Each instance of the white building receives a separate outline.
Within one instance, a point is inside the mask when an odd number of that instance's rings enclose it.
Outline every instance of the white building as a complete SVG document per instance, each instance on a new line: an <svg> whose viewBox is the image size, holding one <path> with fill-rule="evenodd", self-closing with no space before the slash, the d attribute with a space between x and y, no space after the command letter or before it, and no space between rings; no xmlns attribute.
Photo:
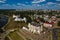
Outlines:
<svg viewBox="0 0 60 40"><path fill-rule="evenodd" d="M40 34L43 30L43 27L39 25L34 23L34 24L29 23L28 26L28 27L31 32Z"/></svg>
<svg viewBox="0 0 60 40"><path fill-rule="evenodd" d="M14 21L22 21L26 22L28 20L24 17L25 18L20 18L20 16L18 15L13 15L13 18L15 18Z"/></svg>

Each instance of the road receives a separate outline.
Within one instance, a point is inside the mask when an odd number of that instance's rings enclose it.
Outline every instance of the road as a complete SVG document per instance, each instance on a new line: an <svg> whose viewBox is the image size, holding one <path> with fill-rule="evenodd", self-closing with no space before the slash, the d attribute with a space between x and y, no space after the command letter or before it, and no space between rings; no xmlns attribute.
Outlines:
<svg viewBox="0 0 60 40"><path fill-rule="evenodd" d="M53 32L53 40L58 40L58 37L57 39L58 35L56 35L58 30L60 30L60 28L55 28L57 29L53 29L52 34Z"/></svg>
<svg viewBox="0 0 60 40"><path fill-rule="evenodd" d="M9 34L11 32L9 30L1 34L1 39L0 40L4 40L5 36Z"/></svg>

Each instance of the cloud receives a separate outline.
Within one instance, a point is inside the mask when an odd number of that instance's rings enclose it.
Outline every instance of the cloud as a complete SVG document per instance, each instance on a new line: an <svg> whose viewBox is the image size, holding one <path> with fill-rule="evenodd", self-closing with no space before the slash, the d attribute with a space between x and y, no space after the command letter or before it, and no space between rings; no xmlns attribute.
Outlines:
<svg viewBox="0 0 60 40"><path fill-rule="evenodd" d="M26 4L18 3L15 5L22 6L26 6Z"/></svg>
<svg viewBox="0 0 60 40"><path fill-rule="evenodd" d="M30 2L24 2L28 4Z"/></svg>
<svg viewBox="0 0 60 40"><path fill-rule="evenodd" d="M60 4L58 3L48 2L48 3L40 5L41 4L30 4L32 5L27 4L29 5L20 3L14 4L2 4L4 5L0 6L0 9L20 9L23 10L21 9L25 10L29 10L34 9L32 10L39 9L48 9L52 10L50 9L56 10L60 9Z"/></svg>
<svg viewBox="0 0 60 40"><path fill-rule="evenodd" d="M60 1L60 0L56 0L56 1Z"/></svg>
<svg viewBox="0 0 60 40"><path fill-rule="evenodd" d="M56 4L58 3L49 2L46 4Z"/></svg>
<svg viewBox="0 0 60 40"><path fill-rule="evenodd" d="M42 3L41 8L45 9L54 10L60 10L60 4L59 3L47 2L49 3L43 4Z"/></svg>
<svg viewBox="0 0 60 40"><path fill-rule="evenodd" d="M46 1L44 0L36 0L32 1L32 3L38 3Z"/></svg>
<svg viewBox="0 0 60 40"><path fill-rule="evenodd" d="M6 0L0 0L0 3L5 3Z"/></svg>
<svg viewBox="0 0 60 40"><path fill-rule="evenodd" d="M59 3L58 5L60 5Z"/></svg>

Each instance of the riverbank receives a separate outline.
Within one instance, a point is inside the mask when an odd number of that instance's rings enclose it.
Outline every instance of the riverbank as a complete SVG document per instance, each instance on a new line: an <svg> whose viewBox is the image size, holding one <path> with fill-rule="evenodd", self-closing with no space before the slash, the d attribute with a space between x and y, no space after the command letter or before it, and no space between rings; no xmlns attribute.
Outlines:
<svg viewBox="0 0 60 40"><path fill-rule="evenodd" d="M7 25L8 19L9 18L3 15L0 15L0 30L6 23Z"/></svg>
<svg viewBox="0 0 60 40"><path fill-rule="evenodd" d="M10 20L9 16L4 15L8 18L8 20L7 24L5 24L2 28L5 32L5 27L9 24Z"/></svg>

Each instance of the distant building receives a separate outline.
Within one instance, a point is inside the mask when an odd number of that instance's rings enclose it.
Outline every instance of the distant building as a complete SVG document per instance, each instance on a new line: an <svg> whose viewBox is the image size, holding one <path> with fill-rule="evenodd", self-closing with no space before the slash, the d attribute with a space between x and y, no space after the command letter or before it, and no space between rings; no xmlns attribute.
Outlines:
<svg viewBox="0 0 60 40"><path fill-rule="evenodd" d="M53 27L53 22L49 21L51 22L47 22L43 23L43 26L49 28Z"/></svg>
<svg viewBox="0 0 60 40"><path fill-rule="evenodd" d="M42 17L44 16L35 14L33 15L34 19L37 19L39 17L40 18L44 18Z"/></svg>
<svg viewBox="0 0 60 40"><path fill-rule="evenodd" d="M55 24L57 19L56 17L57 16L52 16L51 19Z"/></svg>
<svg viewBox="0 0 60 40"><path fill-rule="evenodd" d="M47 21L49 20L49 16L48 15L44 15L44 20Z"/></svg>

